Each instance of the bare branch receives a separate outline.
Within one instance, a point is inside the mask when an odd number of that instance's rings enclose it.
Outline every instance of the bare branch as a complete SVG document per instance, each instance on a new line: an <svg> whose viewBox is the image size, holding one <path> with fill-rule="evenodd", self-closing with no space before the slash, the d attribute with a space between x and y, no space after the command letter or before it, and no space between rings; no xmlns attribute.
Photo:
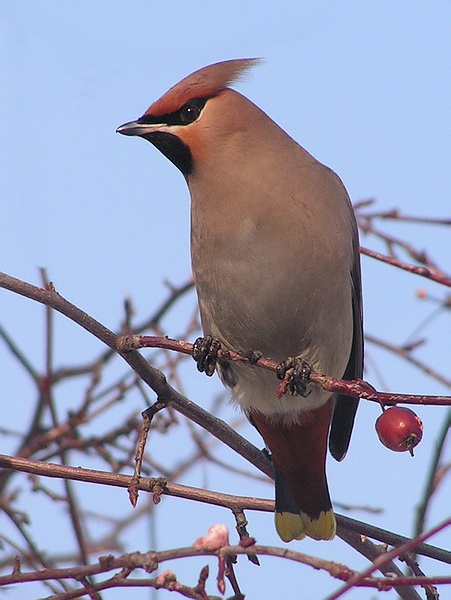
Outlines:
<svg viewBox="0 0 451 600"><path fill-rule="evenodd" d="M230 509L233 513L245 510L253 510L267 512L274 512L274 502L269 500L220 493L184 485L166 482L159 478L147 478L141 477L137 485L140 490L153 493L156 485L160 491L163 482L163 494L210 504ZM0 467L56 478L62 478L123 488L128 488L131 476L123 475L88 469L71 467L0 455ZM341 528L363 534L383 542L395 545L410 543L410 539L405 537L342 515L337 515L338 535L341 535ZM451 564L451 552L425 544L419 544L416 552L420 554Z"/></svg>
<svg viewBox="0 0 451 600"><path fill-rule="evenodd" d="M370 384L362 380L348 381L334 378L312 371L309 377L311 382L319 385L327 391L340 393L379 403L383 405L402 403L415 405L424 405L451 406L451 396L435 396L404 394L394 394L376 391ZM175 340L167 337L149 336L124 336L118 339L118 347L122 350L152 347L165 348L192 356L193 350L193 344L185 341ZM224 361L235 361L263 368L275 372L278 365L271 358L262 357L255 361L251 361L247 353L241 353L236 351L220 349L217 356Z"/></svg>
<svg viewBox="0 0 451 600"><path fill-rule="evenodd" d="M389 257L378 252L364 247L360 248L361 253L368 256L414 274L419 275L426 278L451 288L451 277L436 272L431 268L424 266L417 266L406 263L396 258Z"/></svg>

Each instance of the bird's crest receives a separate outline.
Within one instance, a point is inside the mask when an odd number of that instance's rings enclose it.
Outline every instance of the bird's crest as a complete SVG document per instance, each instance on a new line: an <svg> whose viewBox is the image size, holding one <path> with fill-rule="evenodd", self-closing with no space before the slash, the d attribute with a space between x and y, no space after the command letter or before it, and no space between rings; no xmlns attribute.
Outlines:
<svg viewBox="0 0 451 600"><path fill-rule="evenodd" d="M216 95L241 77L246 71L262 61L257 58L250 59L237 59L220 62L210 65L198 70L184 78L169 90L148 108L145 115L160 116L173 113L186 103L189 100L195 98L203 98Z"/></svg>

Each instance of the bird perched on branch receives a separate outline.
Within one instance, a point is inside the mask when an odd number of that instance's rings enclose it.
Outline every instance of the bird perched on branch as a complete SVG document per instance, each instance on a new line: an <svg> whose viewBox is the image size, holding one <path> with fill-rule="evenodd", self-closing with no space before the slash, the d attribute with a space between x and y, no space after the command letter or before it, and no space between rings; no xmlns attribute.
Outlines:
<svg viewBox="0 0 451 600"><path fill-rule="evenodd" d="M198 344L198 361L201 370L221 344L223 348L265 355L281 363L281 374L292 368L297 380L289 393L277 399L278 382L273 373L248 364L218 362L219 375L237 402L261 434L272 455L276 489L276 529L283 540L301 539L306 535L318 540L334 538L336 525L328 489L325 467L328 437L330 450L335 459L342 460L348 450L358 399L337 395L307 383L310 368L334 377L350 380L362 377L363 361L362 310L358 231L348 194L338 176L310 155L249 99L228 87L259 60L242 58L210 65L186 77L153 103L141 118L118 127L118 133L145 138L159 149L184 174L191 196L191 246L192 266L205 338Z"/></svg>

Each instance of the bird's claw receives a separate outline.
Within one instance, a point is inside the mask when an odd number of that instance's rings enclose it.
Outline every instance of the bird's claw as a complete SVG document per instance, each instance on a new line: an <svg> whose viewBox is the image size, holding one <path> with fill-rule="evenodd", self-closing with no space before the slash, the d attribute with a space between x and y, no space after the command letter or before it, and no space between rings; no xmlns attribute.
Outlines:
<svg viewBox="0 0 451 600"><path fill-rule="evenodd" d="M197 364L198 371L203 372L208 376L212 376L216 367L218 355L218 351L220 350L221 346L220 342L210 336L206 336L204 337L200 337L196 339L193 345L193 358Z"/></svg>
<svg viewBox="0 0 451 600"><path fill-rule="evenodd" d="M311 391L308 388L309 378L312 368L303 358L290 357L278 365L276 371L277 378L281 380L289 377L288 388L291 394L295 396L299 395L303 397L307 397Z"/></svg>

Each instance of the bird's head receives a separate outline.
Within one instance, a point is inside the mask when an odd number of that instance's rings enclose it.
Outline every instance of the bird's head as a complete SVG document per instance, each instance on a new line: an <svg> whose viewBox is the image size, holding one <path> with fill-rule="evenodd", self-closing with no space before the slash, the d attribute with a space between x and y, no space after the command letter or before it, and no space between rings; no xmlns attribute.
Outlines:
<svg viewBox="0 0 451 600"><path fill-rule="evenodd" d="M195 164L211 151L210 144L217 145L235 131L243 130L246 125L246 112L256 107L242 96L228 87L243 75L245 71L259 63L260 59L236 59L209 65L189 75L174 86L149 107L141 118L118 127L117 132L126 135L143 137L155 146L188 177L193 169Z"/></svg>

